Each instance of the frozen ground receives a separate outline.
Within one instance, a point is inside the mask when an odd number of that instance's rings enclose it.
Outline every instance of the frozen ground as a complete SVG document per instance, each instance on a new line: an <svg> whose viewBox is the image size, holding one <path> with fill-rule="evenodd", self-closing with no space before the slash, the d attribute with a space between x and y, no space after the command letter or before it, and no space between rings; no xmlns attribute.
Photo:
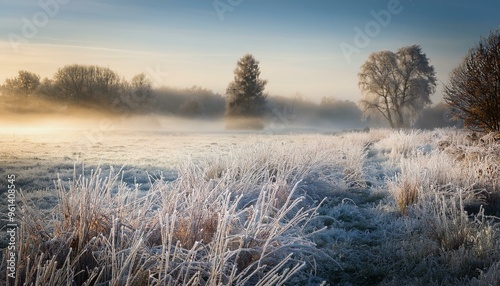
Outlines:
<svg viewBox="0 0 500 286"><path fill-rule="evenodd" d="M158 269L146 264L141 267L160 273L149 277L158 283L229 283L240 284L270 281L266 273L276 273L284 283L348 285L494 285L500 283L500 241L499 234L500 186L499 177L500 145L494 142L485 144L458 130L440 130L429 132L409 131L373 130L367 133L315 134L278 134L268 131L260 133L196 133L137 131L88 132L62 131L35 134L6 132L0 135L1 177L16 174L18 187L26 193L27 200L36 203L32 213L41 213L40 224L61 220L59 226L47 226L44 244L51 243L63 234L78 232L63 222L65 216L49 215L62 210L54 207L64 199L66 205L82 211L81 205L71 204L71 199L78 200L77 190L86 193L82 185L68 182L82 174L88 179L100 166L103 170L101 178L108 176L110 165L117 172L122 170L115 185L104 203L126 207L124 190L137 194L136 199L143 198L148 202L141 205L144 216L125 214L120 219L136 226L149 241L142 248L126 247L130 251L152 251L156 245L164 245L170 240L164 235L154 239L154 227L137 224L142 220L158 226L161 233L167 225L163 219L180 216L170 234L185 244L176 247L194 252L189 261L198 265L179 278L167 269ZM224 258L211 252L221 247L217 242L231 237L245 242L253 228L255 241L244 248L227 245ZM226 228L226 238L219 237L222 226L207 218L224 216L224 212L240 217ZM205 230L211 226L215 229L207 234L185 229L194 219L201 220ZM206 260L220 261L221 269L207 263L207 274L201 270ZM204 250L199 249L184 235L196 237ZM253 210L262 207L266 216L256 218ZM107 281L123 281L112 270ZM117 214L111 209L101 211L103 217ZM288 277L284 269L294 269L292 265L301 266ZM34 219L27 210L22 220L28 222ZM56 190L57 185L69 190L67 195ZM162 261L168 258L151 255L151 260ZM138 269L133 279L145 279ZM269 267L260 269L260 261L265 261ZM224 278L214 275L214 271L224 272ZM238 269L232 277L230 265ZM173 197L164 197L168 189ZM160 220L156 213L167 215ZM276 227L263 232L270 224ZM280 260L287 261L287 265L279 265ZM225 199L229 204L223 213ZM102 224L98 229L106 233Z"/></svg>

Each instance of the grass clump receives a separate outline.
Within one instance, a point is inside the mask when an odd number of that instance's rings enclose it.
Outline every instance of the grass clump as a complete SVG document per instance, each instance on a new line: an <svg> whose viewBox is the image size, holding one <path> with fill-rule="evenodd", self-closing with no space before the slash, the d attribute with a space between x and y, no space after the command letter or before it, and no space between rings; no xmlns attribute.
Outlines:
<svg viewBox="0 0 500 286"><path fill-rule="evenodd" d="M182 175L174 182L157 181L146 194L130 188L118 181L118 176L111 173L105 178L100 170L85 176L73 177L68 190L60 180L57 184L58 202L51 217L39 217L37 208L26 199L24 203L19 240L19 276L8 285L250 285L281 285L299 273L308 277L306 269L312 269L308 259L322 254L314 254L314 243L307 238L306 226L316 215L317 207L303 208L304 197L296 193L300 182L290 185L284 179L277 179L281 183L269 181L258 186L260 190L256 198L242 205L243 194L238 194L237 185L230 185L221 177L218 182L207 182L203 175L189 174Z"/></svg>
<svg viewBox="0 0 500 286"><path fill-rule="evenodd" d="M407 178L399 179L399 181L397 176L395 181L397 181L394 192L395 199L397 207L400 213L404 215L408 215L408 208L415 205L418 201L419 195L419 190L420 186L415 180L411 180Z"/></svg>

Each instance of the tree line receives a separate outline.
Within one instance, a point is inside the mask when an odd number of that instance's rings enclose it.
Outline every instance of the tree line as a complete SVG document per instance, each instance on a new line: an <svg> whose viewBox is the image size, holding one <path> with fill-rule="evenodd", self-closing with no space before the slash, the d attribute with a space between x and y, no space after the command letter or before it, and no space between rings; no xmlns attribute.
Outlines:
<svg viewBox="0 0 500 286"><path fill-rule="evenodd" d="M153 88L150 80L142 73L136 75L127 81L116 72L106 67L73 64L59 69L52 78L41 79L40 75L27 71L19 71L17 76L6 79L0 89L4 102L14 100L16 105L29 105L31 101L37 108L44 108L36 100L47 100L51 106L64 105L71 105L122 114L150 114L179 116L189 118L228 118L229 128L262 128L263 121L278 124L328 126L333 124L347 128L364 128L367 124L378 125L374 120L368 122L363 119L363 112L355 102L348 100L341 100L334 97L323 97L319 103L309 100L298 94L291 97L279 96L268 96L264 91L265 81L261 81L260 99L253 103L253 109L244 107L247 101L236 98L255 93L255 89L236 88L244 85L244 81L253 82L250 77L240 79L236 72L236 80L229 84L226 96L215 93L210 90L197 86L181 89L166 87ZM258 117L263 119L256 123L252 121L238 121L230 117ZM428 124L417 123L417 127L427 127L446 126L445 122ZM254 58L254 72L259 64ZM439 110L434 118L440 117L442 110ZM238 69L243 73L244 65Z"/></svg>
<svg viewBox="0 0 500 286"><path fill-rule="evenodd" d="M223 97L208 90L195 86L184 89L176 89L164 87L153 89L151 80L143 73L136 74L131 80L127 80L114 71L106 67L91 65L82 65L74 64L61 67L51 79L47 78L41 80L40 75L27 71L19 71L16 77L6 79L0 90L4 99L12 99L18 104L27 104L39 98L50 102L55 105L68 105L94 109L116 113L141 114L150 113L199 117L215 117L223 115L225 101Z"/></svg>
<svg viewBox="0 0 500 286"><path fill-rule="evenodd" d="M129 82L107 67L80 65L69 65L59 69L51 79L46 78L42 81L39 75L26 71L20 71L17 77L7 79L0 88L2 96L13 96L23 99L37 97L89 107L97 107L117 113L150 113L197 117L225 117L228 128L261 129L266 121L278 120L285 124L310 120L310 125L323 122L338 123L349 123L356 126L371 124L379 118L386 121L392 129L413 127L422 128L445 127L453 124L449 118L475 131L500 131L500 30L495 30L486 38L482 38L478 45L469 51L460 65L451 72L449 82L444 88L444 102L431 107L430 95L435 92L437 80L434 69L427 56L418 45L403 47L394 52L384 51L372 53L362 66L358 76L362 97L358 103L325 97L318 105L304 100L299 96L291 98L271 97L265 92L266 80L260 78L259 62L250 54L245 55L237 61L233 80L228 85L225 96L196 86L185 90L178 90L164 87L153 89L151 82L144 73L137 74Z"/></svg>
<svg viewBox="0 0 500 286"><path fill-rule="evenodd" d="M338 100L332 97L322 99L319 104L309 101L298 95L293 97L271 96L264 94L265 81L254 81L254 72L258 71L258 62L250 55L246 55L233 82L229 84L226 96L198 86L182 89L163 87L153 88L152 83L144 73L137 74L130 80L126 80L116 72L106 67L73 64L59 68L52 78L41 79L40 75L27 71L19 71L17 76L6 79L0 89L4 102L12 99L19 105L25 105L40 99L48 101L52 105L69 105L123 114L145 114L170 115L191 118L263 117L265 121L282 120L282 123L297 124L305 124L318 120L328 123L349 123L354 126L361 127L361 111L354 102ZM261 84L260 90L244 82ZM257 128L242 124L234 128ZM240 79L239 73L247 75ZM254 65L250 68L246 68L250 63ZM253 99L242 99L248 96Z"/></svg>

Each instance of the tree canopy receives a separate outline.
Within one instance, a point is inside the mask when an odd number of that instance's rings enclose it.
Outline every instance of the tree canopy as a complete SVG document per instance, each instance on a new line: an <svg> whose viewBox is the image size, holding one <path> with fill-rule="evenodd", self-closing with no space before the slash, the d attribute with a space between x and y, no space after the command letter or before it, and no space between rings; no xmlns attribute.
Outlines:
<svg viewBox="0 0 500 286"><path fill-rule="evenodd" d="M500 30L496 30L495 32L491 32L488 38L482 38L478 45L468 53L460 65L451 72L449 82L444 89L444 100L449 105L450 111L455 120L463 120L465 126L472 130L481 131L500 131Z"/></svg>
<svg viewBox="0 0 500 286"><path fill-rule="evenodd" d="M259 62L251 54L247 54L237 61L237 66L234 72L234 79L228 86L226 92L227 96L226 105L226 115L229 117L250 117L261 116L265 110L266 96L264 93L264 89L267 82L266 80L260 79L260 73Z"/></svg>
<svg viewBox="0 0 500 286"><path fill-rule="evenodd" d="M106 67L79 65L68 65L58 70L54 76L54 83L56 88L63 98L66 98L73 101L93 101L103 103L109 103L111 99L117 95L121 86L121 81L119 76L117 73Z"/></svg>
<svg viewBox="0 0 500 286"><path fill-rule="evenodd" d="M422 109L431 104L430 95L435 91L436 83L436 78L434 69L426 55L418 45L407 46L400 48L397 52L385 51L377 52L370 55L368 59L363 65L358 76L360 89L364 93L360 103L365 112L369 111L381 114L389 123L392 128L410 127L411 121L415 121Z"/></svg>
<svg viewBox="0 0 500 286"><path fill-rule="evenodd" d="M33 94L37 89L40 84L40 76L34 73L22 70L18 72L18 76L13 78L9 78L5 80L4 84L1 91L7 95L14 96L28 96Z"/></svg>

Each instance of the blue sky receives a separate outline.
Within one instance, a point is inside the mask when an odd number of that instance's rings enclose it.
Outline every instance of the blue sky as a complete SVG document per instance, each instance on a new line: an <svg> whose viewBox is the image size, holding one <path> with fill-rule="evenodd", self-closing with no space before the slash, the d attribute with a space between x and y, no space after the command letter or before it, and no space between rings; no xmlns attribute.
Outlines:
<svg viewBox="0 0 500 286"><path fill-rule="evenodd" d="M183 88L198 85L222 93L233 77L232 73L238 58L247 53L252 53L261 63L262 77L269 81L267 91L271 94L290 96L299 93L315 102L325 95L358 102L360 95L356 80L359 69L370 53L382 50L395 50L402 46L420 44L436 69L439 81L446 82L450 71L478 41L481 35L485 35L500 25L500 4L499 0L483 1L380 0L362 1L249 0L166 0L160 1L78 0L0 1L0 82L15 75L19 69L37 72L43 77L51 77L58 68L68 64L96 64L110 67L127 78L141 72L148 74L156 84ZM367 27L373 28L367 42L360 46L355 41L358 31L366 32ZM344 43L356 48L356 52L346 56L341 47ZM390 19L382 17L386 23L379 23L373 14L388 15ZM439 86L433 100L438 101L442 90ZM39 3L49 3L47 10Z"/></svg>

